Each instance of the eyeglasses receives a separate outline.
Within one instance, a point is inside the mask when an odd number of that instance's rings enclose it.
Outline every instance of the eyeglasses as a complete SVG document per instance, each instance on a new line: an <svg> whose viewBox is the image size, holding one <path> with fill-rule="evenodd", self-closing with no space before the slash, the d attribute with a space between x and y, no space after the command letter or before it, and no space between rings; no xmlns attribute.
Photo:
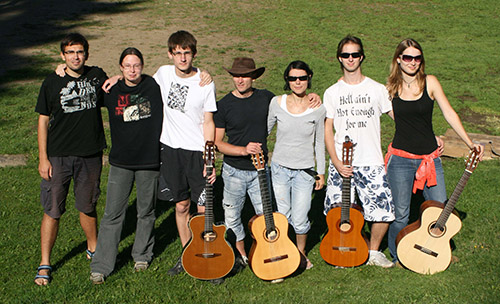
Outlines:
<svg viewBox="0 0 500 304"><path fill-rule="evenodd" d="M422 60L422 55L413 56L409 55L401 55L401 57L403 61L409 63L413 61L411 60L415 60L416 63L420 63Z"/></svg>
<svg viewBox="0 0 500 304"><path fill-rule="evenodd" d="M71 50L69 51L64 51L64 54L71 56L75 56L75 55L84 57L85 51L81 50L75 51Z"/></svg>
<svg viewBox="0 0 500 304"><path fill-rule="evenodd" d="M346 52L340 54L341 59L342 58L347 59L351 56L353 57L351 58L360 58L362 56L360 52L348 53L344 53Z"/></svg>
<svg viewBox="0 0 500 304"><path fill-rule="evenodd" d="M192 57L192 55L193 55L191 51L182 52L178 51L179 52L173 52L172 55L181 57L182 58L183 56L188 57Z"/></svg>
<svg viewBox="0 0 500 304"><path fill-rule="evenodd" d="M287 80L290 82L293 82L297 80L298 78L300 81L304 81L308 80L309 76L307 75L303 75L305 76L287 76Z"/></svg>
<svg viewBox="0 0 500 304"><path fill-rule="evenodd" d="M122 67L126 70L132 70L132 67L134 70L138 70L142 68L142 65L140 64L136 64L134 65L123 65Z"/></svg>

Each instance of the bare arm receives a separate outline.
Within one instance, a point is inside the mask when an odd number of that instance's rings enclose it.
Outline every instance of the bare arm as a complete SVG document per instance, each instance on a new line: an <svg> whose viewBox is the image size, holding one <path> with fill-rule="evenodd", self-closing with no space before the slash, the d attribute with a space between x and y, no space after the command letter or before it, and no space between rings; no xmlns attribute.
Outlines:
<svg viewBox="0 0 500 304"><path fill-rule="evenodd" d="M215 125L213 119L213 113L211 112L204 112L203 133L205 142L210 141L214 141L215 133ZM210 183L214 183L216 178L216 174L215 165L213 169L213 170L208 177ZM204 166L203 173L205 177L207 174L206 170L206 166Z"/></svg>
<svg viewBox="0 0 500 304"><path fill-rule="evenodd" d="M333 126L333 119L329 118L326 118L325 123L325 145L328 152L330 156L330 160L337 170L342 176L347 177L352 176L352 168L347 167L343 165L343 164L336 154L334 137Z"/></svg>
<svg viewBox="0 0 500 304"><path fill-rule="evenodd" d="M257 154L262 151L261 146L263 144L252 142L248 143L247 146L238 146L230 144L224 141L225 132L225 128L216 128L215 135L215 143L217 147L220 152L226 155L237 156L245 156L251 154Z"/></svg>
<svg viewBox="0 0 500 304"><path fill-rule="evenodd" d="M39 115L38 126L38 137L39 159L39 166L38 170L41 177L46 180L50 180L52 176L52 166L48 158L47 151L48 125L49 127L49 116L43 115Z"/></svg>
<svg viewBox="0 0 500 304"><path fill-rule="evenodd" d="M473 143L464 128L459 117L450 104L439 82L436 77L432 75L427 75L427 84L429 89L430 97L436 100L446 120L453 129L470 149L476 148L475 149L480 152L479 156L481 160L484 153L484 148L482 145Z"/></svg>

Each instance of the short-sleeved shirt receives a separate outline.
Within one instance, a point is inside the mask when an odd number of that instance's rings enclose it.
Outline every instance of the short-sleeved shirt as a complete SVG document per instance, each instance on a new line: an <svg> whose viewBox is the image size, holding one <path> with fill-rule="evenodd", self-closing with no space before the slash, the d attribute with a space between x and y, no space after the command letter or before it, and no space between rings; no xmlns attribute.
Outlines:
<svg viewBox="0 0 500 304"><path fill-rule="evenodd" d="M111 90L109 94L105 94L104 99L104 104L108 110L112 145L109 157L110 164L126 169L137 170L152 169L159 168L160 164L160 137L162 125L163 113L163 106L159 87L153 78L147 75L142 75L141 82L134 86L127 86L123 80L120 80Z"/></svg>
<svg viewBox="0 0 500 304"><path fill-rule="evenodd" d="M266 90L254 89L253 93L250 97L244 98L239 98L230 93L223 97L217 104L218 110L214 116L214 120L216 128L224 128L228 139L228 143L237 146L245 146L250 142L255 142L262 143L262 149L267 162L267 155L268 151L267 146L267 118L270 102L274 94ZM242 170L256 170L251 160L251 156L238 156L224 155L224 162L233 167Z"/></svg>
<svg viewBox="0 0 500 304"><path fill-rule="evenodd" d="M353 156L353 166L366 166L383 164L383 158L381 149L380 128L380 116L384 113L391 111L392 107L390 100L389 95L385 86L367 77L360 83L355 85L351 85L341 80L327 89L324 94L324 102L327 112L326 117L333 119L333 125L335 132L335 146L337 154L340 160L342 156L342 145L345 140L346 134L355 144Z"/></svg>
<svg viewBox="0 0 500 304"><path fill-rule="evenodd" d="M174 65L167 65L159 68L153 77L160 87L163 103L163 111L164 115L162 131L160 141L164 144L175 149L179 148L192 151L204 151L205 142L203 132L204 114L207 112L213 112L217 111L215 96L215 86L213 82L208 85L201 87L199 84L200 80L200 71L188 78L182 78L176 75Z"/></svg>
<svg viewBox="0 0 500 304"><path fill-rule="evenodd" d="M42 115L49 116L49 124L47 144L47 156L90 156L103 150L106 146L101 114L101 110L103 93L101 87L107 76L101 68L85 66L83 74L77 78L66 75L61 77L53 73L46 78L41 86L35 111Z"/></svg>

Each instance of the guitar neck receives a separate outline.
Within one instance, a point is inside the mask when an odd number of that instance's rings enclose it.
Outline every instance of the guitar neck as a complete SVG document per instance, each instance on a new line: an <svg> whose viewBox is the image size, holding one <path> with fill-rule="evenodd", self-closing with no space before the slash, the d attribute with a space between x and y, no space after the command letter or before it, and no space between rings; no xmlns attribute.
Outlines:
<svg viewBox="0 0 500 304"><path fill-rule="evenodd" d="M213 232L214 215L213 210L213 185L209 182L208 177L208 175L205 181L205 192L206 196L205 205L205 214L204 212L205 220L205 232ZM213 166L206 166L206 170L208 174L208 172L212 172L213 168Z"/></svg>
<svg viewBox="0 0 500 304"><path fill-rule="evenodd" d="M258 174L259 184L261 193L263 208L264 218L265 216L266 230L269 232L275 230L275 225L273 215L273 210L269 192L266 171L263 169L257 170Z"/></svg>
<svg viewBox="0 0 500 304"><path fill-rule="evenodd" d="M350 217L350 213L351 191L351 178L349 177L343 177L342 190L341 214L341 223L344 223L349 222Z"/></svg>
<svg viewBox="0 0 500 304"><path fill-rule="evenodd" d="M440 228L444 227L450 215L453 211L458 199L462 192L468 180L472 173L471 171L465 170L462 176L445 206L438 219L436 223L436 227Z"/></svg>

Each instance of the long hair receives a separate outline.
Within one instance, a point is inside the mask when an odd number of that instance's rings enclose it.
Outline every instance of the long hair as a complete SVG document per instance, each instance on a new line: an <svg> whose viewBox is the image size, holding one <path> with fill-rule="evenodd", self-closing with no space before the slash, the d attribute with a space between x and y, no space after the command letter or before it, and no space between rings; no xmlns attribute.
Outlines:
<svg viewBox="0 0 500 304"><path fill-rule="evenodd" d="M399 44L396 49L391 63L390 70L390 74L387 81L387 88L391 97L395 97L398 93L401 88L403 83L402 72L400 67L397 61L398 57L403 53L403 51L410 47L413 47L417 49L421 52L422 58L419 68L416 75L417 79L417 83L419 87L420 92L424 91L425 85L425 80L426 76L425 71L425 60L422 48L418 42L413 39L409 38L402 41Z"/></svg>

